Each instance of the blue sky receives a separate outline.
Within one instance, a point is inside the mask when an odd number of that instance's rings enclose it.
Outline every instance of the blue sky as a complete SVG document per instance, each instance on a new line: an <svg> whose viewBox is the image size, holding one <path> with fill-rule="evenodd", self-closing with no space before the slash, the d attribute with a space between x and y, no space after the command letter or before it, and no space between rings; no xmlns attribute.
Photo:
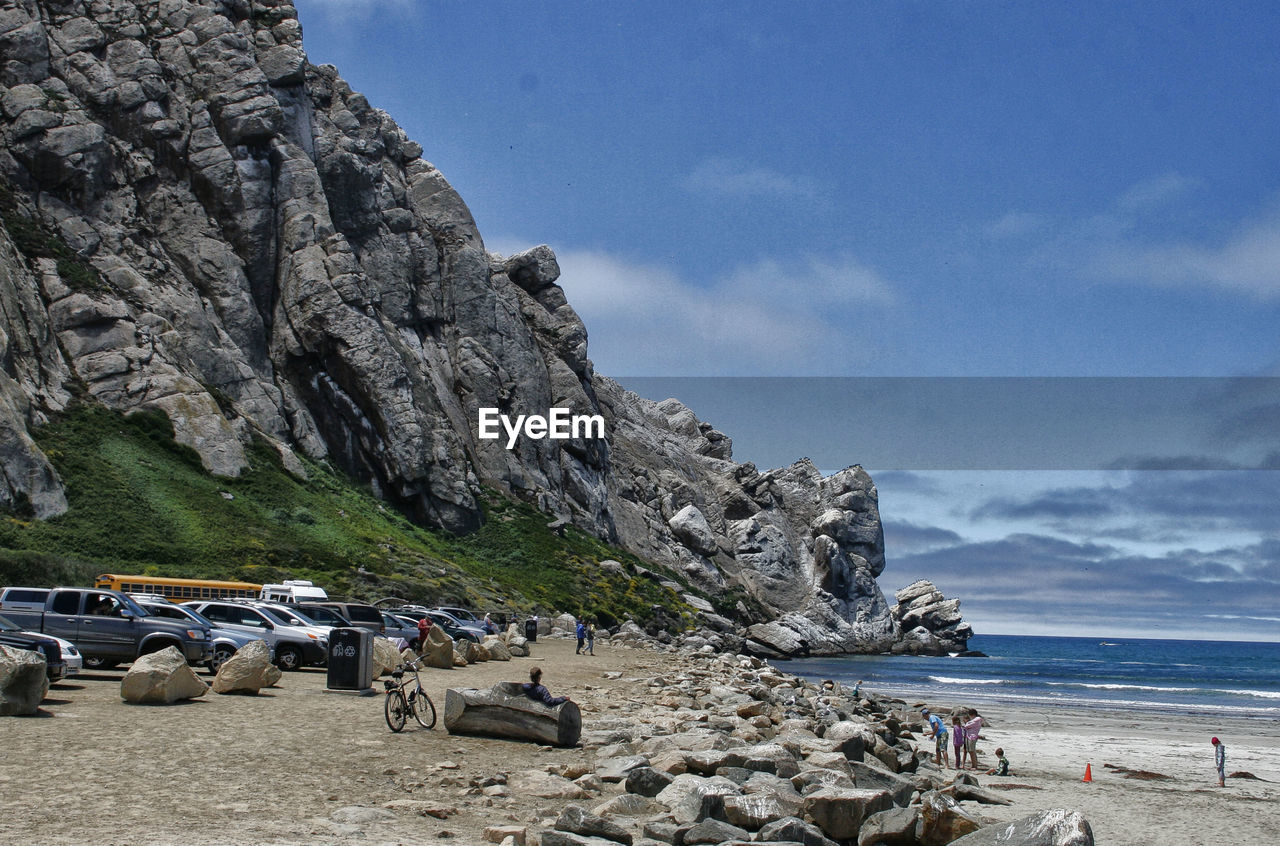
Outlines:
<svg viewBox="0 0 1280 846"><path fill-rule="evenodd" d="M298 0L309 57L336 64L347 80L400 123L469 203L490 251L505 253L548 242L560 256L563 288L587 324L597 371L616 376L1280 376L1280 119L1280 7L1270 3L530 3ZM1174 499L1196 490L1177 475L1090 472L1073 479L1025 470L996 476L868 466L877 476L890 546L887 590L926 572L963 606L979 630L1075 632L1076 622L1050 597L1006 589L1008 572L1023 572L1028 587L1044 581L1037 573L1087 559L1097 592L1117 601L1101 625L1110 632L1280 638L1280 621L1230 619L1203 601L1206 585L1280 604L1280 577L1266 552L1278 526L1252 519L1198 533L1192 513L1181 536L1099 544L1090 522L1011 505L1110 498L1134 528L1175 519ZM1207 492L1232 479L1258 504L1275 503L1268 473L1214 473L1201 479ZM777 426L772 446L787 454L807 454L802 423ZM734 434L716 410L694 406L704 418ZM952 507L961 495L976 499L968 510Z"/></svg>

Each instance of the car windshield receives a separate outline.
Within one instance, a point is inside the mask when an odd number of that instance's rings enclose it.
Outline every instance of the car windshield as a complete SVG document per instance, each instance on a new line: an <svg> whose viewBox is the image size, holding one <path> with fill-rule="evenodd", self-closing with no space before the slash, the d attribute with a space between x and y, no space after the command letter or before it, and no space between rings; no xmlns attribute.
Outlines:
<svg viewBox="0 0 1280 846"><path fill-rule="evenodd" d="M165 605L143 605L147 610L158 616L168 616L174 618L180 617L192 620L204 626L215 627L214 623L192 608L173 604Z"/></svg>
<svg viewBox="0 0 1280 846"><path fill-rule="evenodd" d="M303 613L310 619L326 625L345 627L350 625L349 621L336 612L331 609L323 607L307 607Z"/></svg>
<svg viewBox="0 0 1280 846"><path fill-rule="evenodd" d="M315 625L313 621L301 614L283 609L272 607L260 607L259 610L277 623L284 625L299 626L306 626Z"/></svg>
<svg viewBox="0 0 1280 846"><path fill-rule="evenodd" d="M129 613L136 617L141 617L150 616L149 612L146 610L133 599L126 594L120 594L119 599L125 612Z"/></svg>

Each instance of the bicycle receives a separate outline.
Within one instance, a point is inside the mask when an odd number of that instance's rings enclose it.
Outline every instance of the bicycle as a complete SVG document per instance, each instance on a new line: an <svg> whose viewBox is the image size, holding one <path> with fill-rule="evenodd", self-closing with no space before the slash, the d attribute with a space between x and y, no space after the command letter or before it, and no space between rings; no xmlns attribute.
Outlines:
<svg viewBox="0 0 1280 846"><path fill-rule="evenodd" d="M405 727L408 715L412 714L415 719L423 728L430 729L434 727L437 717L435 706L423 687L418 672L422 659L418 658L413 661L403 663L392 672L392 679L384 680L386 695L384 710L387 724L393 732L400 732ZM406 673L412 673L412 681L405 678Z"/></svg>

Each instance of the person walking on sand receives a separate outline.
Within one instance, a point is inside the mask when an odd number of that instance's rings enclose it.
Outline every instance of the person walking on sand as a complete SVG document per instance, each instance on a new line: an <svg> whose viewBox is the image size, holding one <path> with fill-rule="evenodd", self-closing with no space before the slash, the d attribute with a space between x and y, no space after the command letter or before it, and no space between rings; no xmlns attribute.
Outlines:
<svg viewBox="0 0 1280 846"><path fill-rule="evenodd" d="M584 646L586 635L586 628L583 621L580 618L577 622L575 634L577 641L577 647L574 654L581 654Z"/></svg>
<svg viewBox="0 0 1280 846"><path fill-rule="evenodd" d="M588 622L585 629L587 648L587 654L594 656L594 626L592 622Z"/></svg>
<svg viewBox="0 0 1280 846"><path fill-rule="evenodd" d="M927 736L935 738L935 763L944 768L950 766L947 757L946 744L948 735L948 731L939 716L930 713L929 709L925 708L920 712L926 719L930 728Z"/></svg>
<svg viewBox="0 0 1280 846"><path fill-rule="evenodd" d="M1217 771L1218 781L1219 787L1225 787L1225 745L1216 737L1212 737L1211 742L1215 750L1215 764Z"/></svg>
<svg viewBox="0 0 1280 846"><path fill-rule="evenodd" d="M968 713L970 718L964 725L965 738L964 743L964 749L968 754L972 770L978 770L976 751L976 745L980 735L981 729L985 722L975 709L969 708Z"/></svg>
<svg viewBox="0 0 1280 846"><path fill-rule="evenodd" d="M951 730L956 770L962 770L965 768L963 764L963 754L965 743L965 730L961 722L961 717L955 714L952 718L952 726Z"/></svg>

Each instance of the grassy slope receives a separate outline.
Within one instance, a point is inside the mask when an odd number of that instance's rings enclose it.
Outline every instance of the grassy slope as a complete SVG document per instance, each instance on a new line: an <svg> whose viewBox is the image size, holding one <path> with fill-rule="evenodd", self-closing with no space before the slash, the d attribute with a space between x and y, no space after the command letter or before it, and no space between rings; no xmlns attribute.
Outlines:
<svg viewBox="0 0 1280 846"><path fill-rule="evenodd" d="M562 536L547 529L548 517L528 505L490 494L484 528L463 538L421 528L354 482L321 463L307 462L308 480L290 477L268 444L257 444L250 453L253 468L235 480L207 475L194 451L173 441L171 427L161 413L139 413L126 417L95 405L83 404L33 434L64 480L70 508L64 516L42 522L0 512L0 584L86 584L99 572L115 572L272 582L287 578L310 578L333 594L373 600L392 594L417 601L461 603L482 609L584 613L609 626L615 618L650 619L657 604L676 618L689 610L673 591L630 573L638 566L654 566L570 527ZM596 565L607 558L622 562L628 572L611 576Z"/></svg>

